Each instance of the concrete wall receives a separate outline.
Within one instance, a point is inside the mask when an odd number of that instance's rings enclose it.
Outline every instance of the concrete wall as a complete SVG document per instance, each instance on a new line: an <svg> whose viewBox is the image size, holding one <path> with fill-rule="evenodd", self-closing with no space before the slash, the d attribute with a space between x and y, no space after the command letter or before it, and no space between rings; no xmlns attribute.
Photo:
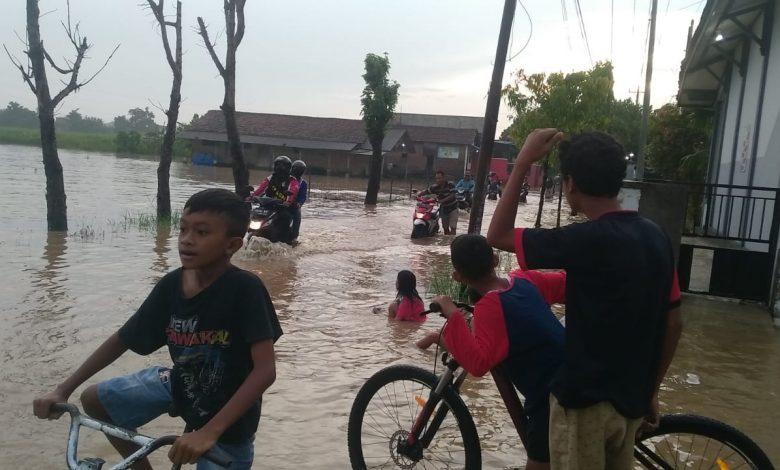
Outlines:
<svg viewBox="0 0 780 470"><path fill-rule="evenodd" d="M687 202L687 190L685 186L631 181L625 181L619 197L623 208L629 210L637 210L640 214L658 224L670 238L674 249L675 261L678 259Z"/></svg>

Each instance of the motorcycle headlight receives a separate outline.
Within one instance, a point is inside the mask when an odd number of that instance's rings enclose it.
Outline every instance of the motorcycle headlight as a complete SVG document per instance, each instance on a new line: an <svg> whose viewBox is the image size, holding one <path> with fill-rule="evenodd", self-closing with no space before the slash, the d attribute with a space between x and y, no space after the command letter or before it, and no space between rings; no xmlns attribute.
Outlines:
<svg viewBox="0 0 780 470"><path fill-rule="evenodd" d="M260 223L262 222L258 221L255 220L250 222L249 227L252 230L256 230L260 228L262 224Z"/></svg>
<svg viewBox="0 0 780 470"><path fill-rule="evenodd" d="M424 218L424 214L422 213L416 213L416 218L418 219L422 219Z"/></svg>

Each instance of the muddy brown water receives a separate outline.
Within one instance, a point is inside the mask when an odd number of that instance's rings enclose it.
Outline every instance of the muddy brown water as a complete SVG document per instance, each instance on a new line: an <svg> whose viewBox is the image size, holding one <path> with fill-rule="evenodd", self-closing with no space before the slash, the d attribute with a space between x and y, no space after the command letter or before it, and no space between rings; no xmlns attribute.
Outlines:
<svg viewBox="0 0 780 470"><path fill-rule="evenodd" d="M155 161L61 150L68 198L70 229L68 234L45 232L44 176L39 149L0 145L0 318L4 326L0 330L0 468L63 468L67 428L65 421L49 422L32 417L31 399L56 385L131 314L161 275L179 265L174 233L125 223L125 215L153 214L156 186ZM286 335L276 345L278 379L266 395L256 450L256 469L347 468L346 422L354 396L365 379L384 366L403 362L432 368L434 353L417 350L412 343L423 334L443 324L436 316L421 326L401 324L371 313L372 308L392 299L395 274L401 269L413 269L423 290L432 272L448 264L448 239L443 236L415 243L409 240L411 204L401 202L365 210L361 203L319 199L315 196L305 208L300 247L239 254L234 263L259 274L271 293ZM704 414L733 424L754 438L778 464L777 425L780 414L780 337L763 309L686 295L684 306L685 332L661 398L664 411ZM463 392L482 437L485 468L502 468L522 464L526 458L490 378L469 379ZM230 169L198 167L174 163L171 178L174 207L180 207L191 193L210 186L231 187ZM98 380L168 360L165 350L144 358L128 353L94 379ZM82 436L81 453L114 460L113 453L101 436L87 433ZM165 416L142 430L155 435L181 432L181 423ZM535 197L518 217L526 223L534 221ZM546 227L555 223L553 206L545 214ZM489 200L486 210L486 226L495 203ZM162 452L154 460L166 469ZM252 172L253 183L263 175Z"/></svg>

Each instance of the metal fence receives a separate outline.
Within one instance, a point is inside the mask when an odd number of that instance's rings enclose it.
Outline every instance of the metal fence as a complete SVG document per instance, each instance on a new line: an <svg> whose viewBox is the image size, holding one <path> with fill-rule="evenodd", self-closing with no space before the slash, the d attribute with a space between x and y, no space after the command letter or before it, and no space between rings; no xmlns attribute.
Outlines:
<svg viewBox="0 0 780 470"><path fill-rule="evenodd" d="M715 238L743 242L770 244L777 232L779 221L773 218L778 194L778 188L738 186L740 185L688 184L686 214L683 235L707 238Z"/></svg>

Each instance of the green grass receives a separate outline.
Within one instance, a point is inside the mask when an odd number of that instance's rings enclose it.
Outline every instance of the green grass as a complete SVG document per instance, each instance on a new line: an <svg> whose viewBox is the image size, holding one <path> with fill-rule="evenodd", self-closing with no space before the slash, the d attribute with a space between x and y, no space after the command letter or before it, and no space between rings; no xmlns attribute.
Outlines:
<svg viewBox="0 0 780 470"><path fill-rule="evenodd" d="M116 231L126 231L133 228L143 231L150 232L157 231L158 225L165 227L178 227L181 217L181 210L173 210L170 217L160 220L159 224L156 212L134 212L136 213L126 212L122 219L118 221L109 221L109 225Z"/></svg>
<svg viewBox="0 0 780 470"><path fill-rule="evenodd" d="M114 134L72 132L57 132L57 148L68 149L107 152L114 153L116 146ZM29 146L40 146L40 133L38 129L0 127L0 144L28 145Z"/></svg>
<svg viewBox="0 0 780 470"><path fill-rule="evenodd" d="M117 154L117 133L94 133L57 131L57 148L64 149L100 152ZM0 127L0 144L35 146L40 147L40 129ZM142 136L140 145L129 154L159 156L162 136L154 134L152 137ZM190 153L189 142L177 138L174 147L174 158L188 157Z"/></svg>

